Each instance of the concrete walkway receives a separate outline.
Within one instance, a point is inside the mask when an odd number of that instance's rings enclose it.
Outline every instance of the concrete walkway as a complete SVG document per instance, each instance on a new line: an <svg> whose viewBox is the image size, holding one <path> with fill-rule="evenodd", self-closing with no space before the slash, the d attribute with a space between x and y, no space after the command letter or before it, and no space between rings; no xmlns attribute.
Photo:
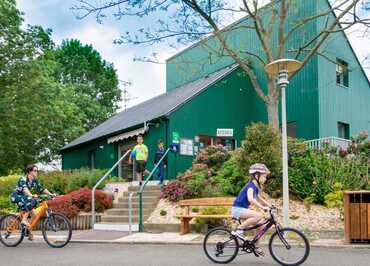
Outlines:
<svg viewBox="0 0 370 266"><path fill-rule="evenodd" d="M134 233L130 235L126 232L99 231L88 230L84 231L74 231L71 243L90 243L129 244L171 244L194 245L201 245L203 242L204 235L191 233L185 235L181 235L178 233L169 232L159 233ZM329 239L310 239L310 245L313 247L344 248L363 248L370 249L370 244L347 244L341 239L327 238ZM268 245L268 237L261 241L262 245Z"/></svg>

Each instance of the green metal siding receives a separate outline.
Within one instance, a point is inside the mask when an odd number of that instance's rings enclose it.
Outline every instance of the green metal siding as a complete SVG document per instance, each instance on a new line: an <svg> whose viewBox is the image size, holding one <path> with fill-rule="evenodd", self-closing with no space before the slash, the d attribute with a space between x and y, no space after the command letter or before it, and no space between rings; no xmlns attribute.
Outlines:
<svg viewBox="0 0 370 266"><path fill-rule="evenodd" d="M326 58L320 56L318 60L318 68L319 98L320 130L320 137L333 136L338 136L338 132L337 123L341 121L350 125L350 135L354 135L364 130L370 131L370 88L368 80L347 39L342 32L333 34L320 51ZM335 63L337 58L347 62L349 69L349 87L345 87L336 83L336 65Z"/></svg>
<svg viewBox="0 0 370 266"><path fill-rule="evenodd" d="M177 110L169 116L169 138L171 138L173 132L179 132L180 138L194 139L195 136L202 135L216 136L217 128L234 128L234 138L236 138L239 146L245 135L245 126L253 121L266 121L266 111L260 107L262 103L253 90L250 83L245 77L240 70L236 70L229 75L207 89ZM169 177L175 177L176 172L182 172L191 166L192 156L179 155L169 154Z"/></svg>
<svg viewBox="0 0 370 266"><path fill-rule="evenodd" d="M205 75L212 73L233 63L233 60L225 54L217 39L211 36L193 45L172 57L167 60L166 65L166 90L169 91L191 81L197 80ZM245 51L256 54L262 58L266 58L260 43L256 31L242 26L251 26L251 21L246 17L234 23L231 27L234 30L225 30L224 34L225 38L230 46L241 58L248 59L254 68L258 67L258 60L254 57L248 57ZM301 18L311 16L315 13L316 7L316 1L296 0L292 2L286 25L286 31L298 23ZM300 30L296 31L292 38L287 44L287 48L292 49L296 49L302 46L306 42L311 39L317 27L314 21L305 24ZM273 51L277 48L277 28L278 24L276 22L276 27L273 32L273 37L270 46ZM264 8L261 12L266 24L271 16L271 12L269 8ZM263 84L265 80L264 71L256 71L258 80ZM292 55L287 54L286 57L292 57Z"/></svg>
<svg viewBox="0 0 370 266"><path fill-rule="evenodd" d="M296 122L297 126L297 136L300 138L310 139L319 137L318 100L317 65L317 57L313 57L304 68L294 78L291 82L287 90L287 122ZM167 77L166 89L169 91L185 83L199 78L224 67L232 63L231 59L225 55L221 56L218 42L212 37L194 45L166 61L166 79ZM240 55L246 58L241 51L246 50L256 53L263 59L264 55L256 34L253 30L248 30L240 28L226 33L227 39L231 45L235 50L240 51ZM292 4L287 25L287 30L294 25L301 18L313 15L317 7L315 1L310 1L296 0ZM299 47L313 36L316 31L316 23L312 22L306 24L303 28L295 33L295 37L290 40L287 46L293 48ZM255 73L262 87L266 92L266 78L261 65L257 63L256 59L250 58ZM261 101L257 101L255 107L257 112L266 112L266 107ZM235 25L249 25L248 17L247 18L236 23ZM277 41L276 32L270 47L276 47ZM269 17L269 10L265 10L265 18ZM243 105L241 111L245 110ZM264 121L268 118L263 117ZM288 54L287 57L293 57Z"/></svg>
<svg viewBox="0 0 370 266"><path fill-rule="evenodd" d="M107 140L100 140L100 141L92 143L85 145L79 146L74 149L63 151L62 155L63 157L63 164L62 166L63 170L67 170L78 169L84 167L89 167L89 160L88 155L89 151L95 151L95 168L103 169L107 169L112 167L117 160L118 155L117 146L113 144L107 144ZM117 175L117 171L115 171L114 174Z"/></svg>

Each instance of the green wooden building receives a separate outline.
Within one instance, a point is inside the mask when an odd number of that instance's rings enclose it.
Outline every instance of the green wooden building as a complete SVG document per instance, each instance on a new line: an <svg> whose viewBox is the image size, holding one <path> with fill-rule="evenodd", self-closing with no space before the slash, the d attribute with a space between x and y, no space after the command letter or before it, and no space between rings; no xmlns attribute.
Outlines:
<svg viewBox="0 0 370 266"><path fill-rule="evenodd" d="M179 141L180 152L168 154L167 178L174 178L177 173L189 168L194 157L199 150L209 145L221 144L228 149L236 149L245 137L245 126L255 121L267 122L267 112L265 106L255 92L251 83L238 66L229 57L219 56L217 42L211 37L190 47L168 59L166 63L166 93L149 100L118 114L65 146L61 151L63 169L77 169L82 167L101 168L110 168L126 150L135 145L136 136L142 133L150 151L148 169L153 168L154 154L158 140L162 139L167 147L174 141ZM319 54L313 57L309 62L294 78L289 85L287 92L287 109L288 135L309 140L327 137L339 137L345 139L364 130L370 131L370 83L345 34L339 32L334 34L325 43ZM226 33L233 46L242 51L246 45L255 52L261 52L256 34L251 31L234 30ZM329 4L326 0L314 1L296 0L298 4L291 17L314 15ZM300 42L303 38L308 39L320 30L321 21L314 21L306 24L302 31L297 31L291 42ZM133 175L127 162L123 162L114 174L121 176ZM232 25L249 24L248 18L243 18ZM263 82L262 72L256 77ZM265 10L268 17L268 6Z"/></svg>

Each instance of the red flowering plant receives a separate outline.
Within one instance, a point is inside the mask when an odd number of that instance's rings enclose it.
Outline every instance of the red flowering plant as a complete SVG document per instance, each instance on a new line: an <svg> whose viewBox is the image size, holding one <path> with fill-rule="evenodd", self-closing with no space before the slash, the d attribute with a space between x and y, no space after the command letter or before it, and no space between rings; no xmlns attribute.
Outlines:
<svg viewBox="0 0 370 266"><path fill-rule="evenodd" d="M87 188L81 188L70 193L66 195L60 196L48 202L49 207L55 212L63 214L70 218L77 216L78 213L82 211L87 212L91 211L91 200L92 190ZM97 212L103 212L104 210L112 207L113 201L112 197L106 194L100 190L96 190L95 194L96 204L95 204Z"/></svg>

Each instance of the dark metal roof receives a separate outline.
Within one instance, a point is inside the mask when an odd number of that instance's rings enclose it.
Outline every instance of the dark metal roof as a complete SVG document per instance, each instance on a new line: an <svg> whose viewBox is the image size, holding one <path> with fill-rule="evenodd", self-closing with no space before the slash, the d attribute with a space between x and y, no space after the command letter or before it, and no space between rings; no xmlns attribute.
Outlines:
<svg viewBox="0 0 370 266"><path fill-rule="evenodd" d="M154 119L168 115L207 88L236 69L237 65L234 64L213 73L198 80L189 83L164 94L162 94L151 99L141 103L115 115L106 121L71 142L62 148L61 150L65 150L84 143L106 136L110 136L123 132L124 130Z"/></svg>

